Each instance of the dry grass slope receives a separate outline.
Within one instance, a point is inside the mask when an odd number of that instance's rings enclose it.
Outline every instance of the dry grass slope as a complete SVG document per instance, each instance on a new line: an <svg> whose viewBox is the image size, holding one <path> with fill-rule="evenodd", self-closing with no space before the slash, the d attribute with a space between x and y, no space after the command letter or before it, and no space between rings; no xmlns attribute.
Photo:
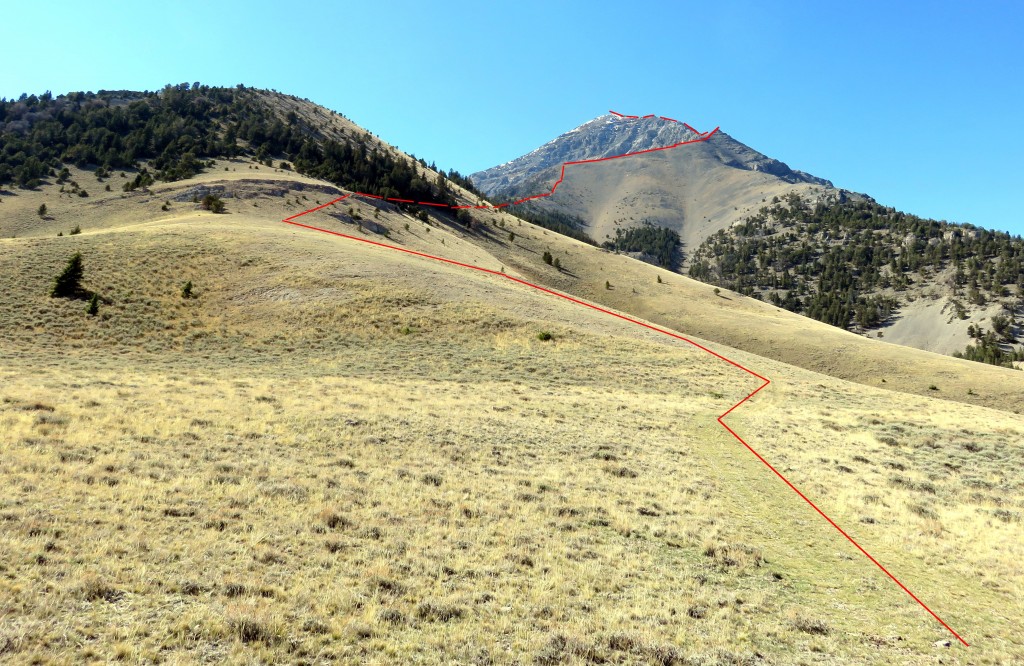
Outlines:
<svg viewBox="0 0 1024 666"><path fill-rule="evenodd" d="M697 349L501 279L283 225L278 220L329 198L292 175L261 171L265 184L237 183L257 172L240 161L199 180L237 188L223 216L173 198L198 183L188 181L131 197L95 195L104 205L54 207L54 220L25 219L49 192L3 196L4 218L0 254L5 297L0 304L0 485L0 660L13 663L152 662L583 664L1016 663L1024 659L1017 621L1023 614L1021 446L1024 419L1008 412L857 385L740 351L714 347L773 379L773 385L730 418L729 422L971 642L970 650L932 646L949 635L713 422L758 382ZM473 233L415 220L390 207L357 202L318 216L318 224L381 241L386 228L391 243L601 296L666 321L694 321L680 313L703 312L702 326L748 331L753 315L800 339L816 333L737 298L729 302L671 273L658 286L645 265L596 251L497 214L479 215L486 228ZM83 302L49 298L48 284L75 250L84 256L87 288L105 297L96 318L85 314ZM538 261L545 246L564 257L564 274ZM74 221L81 235L54 237ZM186 279L194 282L194 299L180 295Z"/></svg>

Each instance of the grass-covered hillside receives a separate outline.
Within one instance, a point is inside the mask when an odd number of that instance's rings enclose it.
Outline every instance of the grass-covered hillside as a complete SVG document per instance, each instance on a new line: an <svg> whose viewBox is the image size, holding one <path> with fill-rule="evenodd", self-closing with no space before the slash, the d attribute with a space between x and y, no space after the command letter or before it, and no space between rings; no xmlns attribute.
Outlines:
<svg viewBox="0 0 1024 666"><path fill-rule="evenodd" d="M892 384L940 383L928 398L854 384L698 339L774 381L728 421L974 646L936 646L951 636L714 421L760 382L694 347L492 275L286 225L279 220L338 195L332 186L251 161L223 160L198 178L126 192L61 197L56 183L6 196L0 263L8 295L0 304L0 484L0 659L13 663L144 662L723 664L750 663L1011 663L1024 658L1013 611L1020 598L1023 499L1018 477L1024 424L1018 415L938 399L998 400L1017 373L979 366L971 396L948 376L916 375L913 349L902 372L883 355L896 348L850 336L878 354ZM785 328L795 340L827 339L830 328L638 262L584 245L499 213L481 214L476 230L379 202L355 201L301 218L312 225L588 293L655 315L672 302L700 309L707 329L750 337L751 324ZM81 256L80 290L69 297L51 296L55 279L75 253ZM221 189L222 215L193 202L201 189ZM943 373L965 362L935 356ZM71 168L72 178L83 184L95 174ZM560 259L561 269L541 261L544 250Z"/></svg>

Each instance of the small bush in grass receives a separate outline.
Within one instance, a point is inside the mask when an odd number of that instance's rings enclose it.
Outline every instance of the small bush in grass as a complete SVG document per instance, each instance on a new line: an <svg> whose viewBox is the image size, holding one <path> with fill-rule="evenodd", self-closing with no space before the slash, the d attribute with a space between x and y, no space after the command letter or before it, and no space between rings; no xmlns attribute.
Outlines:
<svg viewBox="0 0 1024 666"><path fill-rule="evenodd" d="M553 267L560 271L561 271L561 264L559 258L554 258L552 263Z"/></svg>
<svg viewBox="0 0 1024 666"><path fill-rule="evenodd" d="M249 592L248 588L243 584L239 583L227 583L224 587L224 595L230 598L235 598L247 595Z"/></svg>
<svg viewBox="0 0 1024 666"><path fill-rule="evenodd" d="M37 211L38 216L42 218L46 216L47 212L47 207L45 203L41 203Z"/></svg>
<svg viewBox="0 0 1024 666"><path fill-rule="evenodd" d="M302 625L302 630L305 632L316 635L324 635L330 633L330 626L325 622L316 618L309 618L304 621Z"/></svg>
<svg viewBox="0 0 1024 666"><path fill-rule="evenodd" d="M828 635L831 630L827 623L821 619L811 618L803 615L799 615L790 620L793 627L802 632L814 635Z"/></svg>
<svg viewBox="0 0 1024 666"><path fill-rule="evenodd" d="M352 521L330 508L325 508L320 512L319 517L322 522L330 529L345 529L353 526Z"/></svg>
<svg viewBox="0 0 1024 666"><path fill-rule="evenodd" d="M376 593L381 595L400 596L405 593L405 586L399 582L394 580L378 576L373 576L367 581L367 585L371 593Z"/></svg>
<svg viewBox="0 0 1024 666"><path fill-rule="evenodd" d="M76 252L69 260L61 274L55 279L53 287L51 291L51 297L72 298L78 296L81 292L81 281L84 275L84 271L81 254Z"/></svg>
<svg viewBox="0 0 1024 666"><path fill-rule="evenodd" d="M208 210L214 213L221 213L225 212L225 204L220 198L212 194L208 194L202 199L201 206L204 210Z"/></svg>
<svg viewBox="0 0 1024 666"><path fill-rule="evenodd" d="M185 299L189 299L193 297L193 285L190 280L185 283L182 289L181 296Z"/></svg>
<svg viewBox="0 0 1024 666"><path fill-rule="evenodd" d="M663 282L659 274L657 277L657 283L660 284Z"/></svg>
<svg viewBox="0 0 1024 666"><path fill-rule="evenodd" d="M534 662L537 666L553 666L566 663L577 663L572 657L578 657L582 663L593 664L607 663L608 659L602 648L575 638L568 638L560 634L554 634L535 657Z"/></svg>
<svg viewBox="0 0 1024 666"><path fill-rule="evenodd" d="M605 286L606 290L611 290L612 288L612 284L611 286L610 281L606 281Z"/></svg>
<svg viewBox="0 0 1024 666"><path fill-rule="evenodd" d="M553 337L551 333L546 331L541 331L537 336L538 340L543 341L550 341Z"/></svg>
<svg viewBox="0 0 1024 666"><path fill-rule="evenodd" d="M928 388L932 391L938 391L939 389L935 384L931 384Z"/></svg>
<svg viewBox="0 0 1024 666"><path fill-rule="evenodd" d="M229 621L229 626L232 633L243 643L252 643L259 642L270 645L279 642L283 636L281 628L262 618L251 615L233 617Z"/></svg>
<svg viewBox="0 0 1024 666"><path fill-rule="evenodd" d="M717 287L716 286L713 290L713 293L717 296L719 296L721 292L721 290Z"/></svg>
<svg viewBox="0 0 1024 666"><path fill-rule="evenodd" d="M464 613L463 609L453 605L436 603L427 601L417 605L416 614L419 619L427 621L432 621L447 622L451 620L461 618Z"/></svg>
<svg viewBox="0 0 1024 666"><path fill-rule="evenodd" d="M617 651L628 652L641 647L641 641L634 636L623 633L616 633L608 637L608 647L613 650Z"/></svg>
<svg viewBox="0 0 1024 666"><path fill-rule="evenodd" d="M364 640L372 638L376 635L373 627L364 623L357 622L349 625L348 630L354 638L361 640Z"/></svg>
<svg viewBox="0 0 1024 666"><path fill-rule="evenodd" d="M553 256L549 251L545 251L542 256L544 262L549 265L553 265Z"/></svg>
<svg viewBox="0 0 1024 666"><path fill-rule="evenodd" d="M78 590L79 595L87 601L104 601L111 603L118 601L124 596L124 593L109 585L95 576L90 576L83 581Z"/></svg>
<svg viewBox="0 0 1024 666"><path fill-rule="evenodd" d="M378 621L389 624L396 625L404 624L407 620L406 616L399 610L391 608L383 609L378 613Z"/></svg>
<svg viewBox="0 0 1024 666"><path fill-rule="evenodd" d="M69 233L69 235L79 235L81 232L80 226L76 225Z"/></svg>
<svg viewBox="0 0 1024 666"><path fill-rule="evenodd" d="M88 305L86 309L86 313L91 316L94 316L98 314L99 306L99 299L98 295L94 293L91 297L89 301Z"/></svg>

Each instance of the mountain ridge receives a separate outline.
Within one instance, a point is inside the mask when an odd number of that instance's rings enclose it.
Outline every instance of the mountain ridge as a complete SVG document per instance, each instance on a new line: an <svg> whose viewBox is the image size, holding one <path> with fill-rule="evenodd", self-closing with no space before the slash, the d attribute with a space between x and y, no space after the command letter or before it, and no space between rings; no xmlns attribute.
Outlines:
<svg viewBox="0 0 1024 666"><path fill-rule="evenodd" d="M634 117L610 112L598 116L562 134L524 155L491 168L473 173L469 177L481 190L490 195L526 195L516 187L525 179L516 177L518 171L545 169L570 162L637 154L670 147L715 135L728 138L731 150L738 154L723 160L727 166L772 174L792 182L804 182L833 187L830 181L791 168L783 162L769 157L740 143L718 128L709 132L700 132L683 122L657 116Z"/></svg>
<svg viewBox="0 0 1024 666"><path fill-rule="evenodd" d="M646 222L678 232L685 247L696 248L708 236L735 223L774 196L784 196L795 190L808 200L823 201L868 197L838 189L829 180L798 171L741 143L718 128L711 132L700 132L686 123L659 116L629 117L614 113L603 114L562 134L526 154L498 166L471 174L468 179L488 197L516 201L546 192L557 182L559 190L542 201L529 202L530 209L576 218L579 230L601 242L614 237L619 229L628 229ZM585 169L576 167L561 182L562 164L603 159L624 154L626 159L589 163ZM676 145L678 149L660 150Z"/></svg>

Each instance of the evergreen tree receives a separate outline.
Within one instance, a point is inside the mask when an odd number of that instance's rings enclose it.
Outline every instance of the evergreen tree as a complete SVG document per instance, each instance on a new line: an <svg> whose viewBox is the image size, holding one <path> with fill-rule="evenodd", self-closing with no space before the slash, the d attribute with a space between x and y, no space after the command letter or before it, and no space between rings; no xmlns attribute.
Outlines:
<svg viewBox="0 0 1024 666"><path fill-rule="evenodd" d="M82 258L80 253L75 253L69 260L60 275L55 279L53 287L51 291L51 297L73 298L79 295L81 291L81 283L84 273Z"/></svg>

